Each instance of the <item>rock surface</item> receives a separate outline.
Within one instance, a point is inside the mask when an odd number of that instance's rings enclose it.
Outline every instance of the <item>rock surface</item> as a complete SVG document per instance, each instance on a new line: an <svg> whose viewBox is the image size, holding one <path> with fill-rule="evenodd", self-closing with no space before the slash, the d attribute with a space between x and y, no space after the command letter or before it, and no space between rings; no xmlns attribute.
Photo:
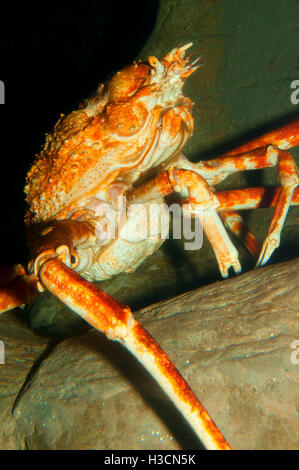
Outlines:
<svg viewBox="0 0 299 470"><path fill-rule="evenodd" d="M299 258L293 261L259 269L231 279L198 289L139 311L136 315L167 352L207 408L234 449L299 449L298 427L299 397L298 389L299 373L298 355L291 347L292 342L299 339ZM93 330L73 338L63 340L54 348L25 329L19 334L9 327L4 342L13 345L6 364L0 366L2 377L1 395L7 398L1 404L5 419L2 428L2 448L59 449L160 449L199 448L199 443L160 390L142 368L120 345L108 341L100 334ZM16 322L14 315L6 315L8 326Z"/></svg>
<svg viewBox="0 0 299 470"><path fill-rule="evenodd" d="M0 444L0 449L13 449L24 448L24 440L19 435L15 420L13 419L12 414L25 384L30 378L30 374L34 369L34 365L38 365L40 359L50 343L49 339L36 336L24 322L13 312L1 314L0 321L0 339L4 345L4 364L0 363L0 411L1 421Z"/></svg>

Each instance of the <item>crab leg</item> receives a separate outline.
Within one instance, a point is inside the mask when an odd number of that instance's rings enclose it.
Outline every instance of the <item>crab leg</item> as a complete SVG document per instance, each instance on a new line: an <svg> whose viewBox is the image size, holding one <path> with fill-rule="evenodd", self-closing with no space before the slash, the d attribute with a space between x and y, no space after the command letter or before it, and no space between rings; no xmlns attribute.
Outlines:
<svg viewBox="0 0 299 470"><path fill-rule="evenodd" d="M277 203L278 198L281 191L281 186L275 187L256 187L230 190L216 191L215 194L220 204L217 209L219 213L230 211L263 208L274 207ZM294 190L291 202L291 206L299 206L299 186Z"/></svg>
<svg viewBox="0 0 299 470"><path fill-rule="evenodd" d="M285 159L278 150L285 150L299 145L299 120L265 134L228 152L217 158L196 163L190 162L182 153L175 164L176 167L194 171L200 174L210 185L214 185L225 179L230 174L240 171L244 171L276 166L280 159Z"/></svg>
<svg viewBox="0 0 299 470"><path fill-rule="evenodd" d="M127 195L127 199L129 203L144 202L187 188L189 193L188 202L191 206L191 213L196 216L204 214L203 223L204 230L213 248L222 276L227 278L229 268L232 266L236 273L241 272L241 267L238 258L238 253L231 241L217 212L218 202L205 179L197 172L179 168L174 166L161 173L152 180L140 187L131 191Z"/></svg>
<svg viewBox="0 0 299 470"><path fill-rule="evenodd" d="M297 165L289 152L275 149L271 145L266 148L251 150L237 157L224 157L206 162L193 163L183 159L176 162L174 167L171 167L144 185L129 192L127 196L129 202L145 202L171 193L175 190L180 191L183 187L187 187L189 191L189 201L196 205L204 210L204 229L214 250L222 276L226 277L230 266L234 267L236 272L239 272L236 250L228 240L222 225L215 214L215 207L221 214L221 218L225 224L237 237L241 238L248 250L256 257L260 254L258 265L265 264L280 241L280 234L290 205L297 197L296 187L299 182ZM223 196L227 198L230 192L225 193L212 193L202 175L212 184L216 184L232 172L243 170L271 167L277 165L281 187L276 189L277 196L273 204L275 208L268 234L261 250L258 242L254 235L247 229L240 215L235 212L238 208L247 208L256 207L255 202L251 202L252 191L256 191L253 196L257 196L258 190L241 190L232 194L238 195L238 205L235 200L230 203L233 207L228 207L223 200ZM220 201L215 202L220 194Z"/></svg>
<svg viewBox="0 0 299 470"><path fill-rule="evenodd" d="M165 353L139 322L134 319L129 308L122 305L110 296L85 280L55 257L44 262L40 268L39 275L41 283L57 297L94 327L105 334L109 339L116 340L123 344L149 371L189 422L205 446L209 449L230 449L229 445L206 411Z"/></svg>
<svg viewBox="0 0 299 470"><path fill-rule="evenodd" d="M284 222L288 212L289 207L291 203L294 190L299 184L298 170L295 162L291 154L285 150L279 150L273 149L272 154L276 158L278 166L278 173L281 184L280 191L275 204L275 208L269 229L258 258L257 265L264 265L269 259L276 247L278 247L280 243L280 236ZM249 241L248 236L245 243L251 252L252 240L254 244L254 254L258 246L253 240L251 233ZM222 213L222 218L226 218L229 226L230 222L232 216L228 217L226 213ZM235 226L235 220L232 226L233 231L241 228L239 219L238 226ZM235 158L239 165L239 157L235 157L223 157L226 158ZM267 150L272 149L272 147L268 147Z"/></svg>
<svg viewBox="0 0 299 470"><path fill-rule="evenodd" d="M244 245L247 249L252 255L253 257L257 258L261 250L260 244L252 232L248 228L245 224L242 218L238 212L232 211L223 211L219 214L226 228L230 230Z"/></svg>
<svg viewBox="0 0 299 470"><path fill-rule="evenodd" d="M299 183L298 171L297 166L291 154L285 150L277 150L269 146L266 151L272 150L273 155L276 156L278 167L278 173L281 184L280 191L276 200L274 212L268 232L268 233L262 247L257 263L258 266L263 265L268 261L273 252L280 244L280 236L284 222L288 212L289 207L291 203L294 190L298 185ZM239 156L234 157L238 163ZM233 158L231 157L223 157L226 158ZM259 152L260 148L256 151Z"/></svg>
<svg viewBox="0 0 299 470"><path fill-rule="evenodd" d="M278 171L281 184L281 189L276 202L274 212L268 232L267 236L263 244L257 263L258 266L263 265L267 262L275 249L280 243L280 235L289 207L291 203L294 190L299 185L298 169L294 160L290 153L283 150L291 148L299 145L299 120L281 127L271 132L265 134L257 138L226 153L224 156L229 158L234 157L238 160L238 155L247 152L252 151L257 148L272 145L278 149Z"/></svg>
<svg viewBox="0 0 299 470"><path fill-rule="evenodd" d="M281 150L285 149L289 149L295 147L299 144L299 119L293 122L280 127L246 143L231 150L223 155L226 156L234 156L259 148L271 145Z"/></svg>
<svg viewBox="0 0 299 470"><path fill-rule="evenodd" d="M225 179L228 175L237 171L249 170L268 167L277 165L279 178L281 183L281 188L280 193L276 201L275 209L267 235L262 247L257 263L258 266L263 265L267 262L275 249L280 243L280 235L289 207L291 203L294 190L299 184L298 168L291 154L284 149L290 148L299 144L299 120L268 133L225 154L218 158L205 162L200 162L196 164L183 160L179 162L177 166L195 171L204 176L210 185L214 185ZM249 249L251 249L252 240L246 240ZM232 228L238 232L238 228L233 223ZM258 244L254 242L254 252ZM223 218L227 218L224 213Z"/></svg>
<svg viewBox="0 0 299 470"><path fill-rule="evenodd" d="M217 209L226 227L231 230L234 235L241 239L244 244L252 255L257 258L260 252L259 243L255 237L244 224L240 215L235 210L240 210L262 208L273 207L277 210L278 205L277 202L282 195L282 188L278 186L279 187L261 187L232 190L220 191L215 193L220 204L221 205ZM293 190L292 199L289 205L299 205L299 186ZM282 212L280 215L281 219L286 214ZM270 232L272 225L272 221L269 230Z"/></svg>
<svg viewBox="0 0 299 470"><path fill-rule="evenodd" d="M299 184L298 170L296 164L291 155L288 151L279 150L278 165L278 171L281 184L281 190L276 203L273 216L271 222L266 239L265 239L257 264L258 266L263 265L268 261L273 252L280 244L280 235L292 198L294 190Z"/></svg>
<svg viewBox="0 0 299 470"><path fill-rule="evenodd" d="M37 288L38 279L34 274L26 275L25 271L22 265L16 265L4 270L2 267L0 274L0 285L5 286L0 288L0 313L7 311L24 304L32 303L39 295Z"/></svg>
<svg viewBox="0 0 299 470"><path fill-rule="evenodd" d="M236 156L223 156L206 161L201 161L197 163L190 162L183 154L179 161L175 163L175 166L182 169L194 171L202 176L208 182L210 186L214 186L232 174L240 171L244 171L267 168L276 166L277 164L278 151L271 146L259 148L245 152Z"/></svg>
<svg viewBox="0 0 299 470"><path fill-rule="evenodd" d="M87 247L92 243L95 238L94 229L90 223L81 221L67 219L67 220L54 221L34 226L34 232L29 233L29 239L32 251L34 255L34 261L29 262L29 270L33 274L26 274L24 267L20 264L6 268L0 268L0 313L7 311L24 304L29 304L33 302L44 289L38 278L39 267L45 260L51 257L58 257L63 260L66 264L76 268L76 263L71 263L71 254L74 258L76 254L76 247Z"/></svg>

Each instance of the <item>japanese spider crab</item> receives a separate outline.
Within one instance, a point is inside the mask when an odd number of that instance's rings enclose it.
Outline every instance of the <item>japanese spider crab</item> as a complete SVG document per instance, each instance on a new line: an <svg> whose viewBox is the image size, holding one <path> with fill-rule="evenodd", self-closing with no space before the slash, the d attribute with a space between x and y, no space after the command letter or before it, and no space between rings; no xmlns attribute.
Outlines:
<svg viewBox="0 0 299 470"><path fill-rule="evenodd" d="M100 84L95 94L72 113L59 119L52 134L47 135L45 145L28 174L25 190L29 207L25 217L32 258L27 271L20 265L2 270L2 288L0 292L0 312L34 300L39 291L47 289L98 330L127 347L149 371L187 419L206 447L210 449L230 449L229 445L204 408L159 345L133 317L129 307L124 306L88 281L108 278L120 272L134 270L141 261L161 245L163 239L126 241L119 237L106 241L101 238L103 218L99 214L103 205L116 209L118 195L125 196L128 209L134 203L161 202L165 196L175 191L187 190L189 210L196 218L199 210L204 211L204 230L214 250L222 277L227 277L230 266L238 273L241 269L237 252L226 232L224 226L240 237L253 255L258 256L257 266L265 264L280 241L280 233L290 204L299 204L298 171L291 154L286 150L299 144L299 121L282 127L215 159L206 162L192 163L181 155L181 150L193 130L192 101L182 93L183 82L200 66L189 62L190 57L184 58L185 52L192 44L170 50L160 61L151 55L147 63L139 62L123 69L104 85ZM216 192L213 186L233 172L277 166L281 185L275 189L253 188ZM274 213L266 239L261 249L252 233L246 229L237 211L262 206L274 206ZM124 226L136 223L127 215Z"/></svg>

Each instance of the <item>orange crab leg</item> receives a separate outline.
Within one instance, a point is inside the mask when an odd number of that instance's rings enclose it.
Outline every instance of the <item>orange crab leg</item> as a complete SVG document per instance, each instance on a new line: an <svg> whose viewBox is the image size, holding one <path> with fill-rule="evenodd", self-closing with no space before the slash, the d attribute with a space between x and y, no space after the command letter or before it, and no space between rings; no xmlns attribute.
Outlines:
<svg viewBox="0 0 299 470"><path fill-rule="evenodd" d="M10 268L5 269L5 273L2 267L0 277L0 284L5 287L0 287L0 313L7 311L24 304L32 303L39 295L37 288L38 279L34 274L26 275L23 266L19 265L15 265Z"/></svg>
<svg viewBox="0 0 299 470"><path fill-rule="evenodd" d="M279 178L281 183L281 190L276 202L275 208L269 229L265 240L259 254L257 265L264 265L268 260L275 249L280 243L280 236L282 229L292 198L293 191L299 183L298 170L294 159L288 151L276 148L271 145L262 148L252 149L253 145L260 145L268 142L269 135L273 138L273 132L264 136L260 140L256 139L252 145L244 146L238 149L242 154L233 153L207 162L192 163L184 160L178 163L179 167L194 171L206 178L210 185L214 185L225 179L228 175L237 171L241 171L269 167L277 165ZM276 131L276 141L280 145L291 146L290 142L295 145L297 141L292 133L297 131L297 126L299 121L293 126L289 126ZM245 241L249 250L256 252L258 245L251 234ZM232 231L239 232L241 217L238 223L239 228L224 214L222 218L227 219L229 228L232 227ZM288 136L288 144L285 143Z"/></svg>
<svg viewBox="0 0 299 470"><path fill-rule="evenodd" d="M207 162L202 162L195 164L184 159L176 163L174 167L170 167L168 171L164 171L144 185L127 193L128 203L149 201L170 194L175 190L179 191L185 186L189 191L189 201L199 208L205 209L207 205L213 206L213 195L201 174L203 174L210 183L215 183L223 179L229 174L235 171L268 167L278 164L279 177L282 185L276 191L275 208L268 234L261 250L259 243L256 238L245 225L240 215L235 212L238 208L246 209L255 207L255 202L251 203L250 191L241 190L237 193L239 201L231 201L232 207L227 206L221 198L214 206L221 213L221 217L226 227L241 239L251 254L256 257L260 254L258 264L265 264L280 241L280 233L294 194L294 201L297 196L298 172L296 164L291 154L286 151L277 150L270 146L266 148L250 151L237 157L223 157ZM227 276L229 266L234 266L238 272L236 255L230 245L226 240L226 235L221 224L216 219L215 210L208 209L204 214L204 229L214 249L222 276ZM219 192L215 194L217 200Z"/></svg>
<svg viewBox="0 0 299 470"><path fill-rule="evenodd" d="M292 122L265 134L225 153L224 156L233 156L253 150L258 148L267 146L272 145L280 149L287 149L292 148L299 145L299 120L295 120L297 121Z"/></svg>
<svg viewBox="0 0 299 470"><path fill-rule="evenodd" d="M192 170L200 172L204 171L211 184L215 184L224 179L227 175L236 171L267 167L277 165L279 178L281 183L281 189L276 201L275 208L269 229L258 258L257 265L264 265L269 259L275 249L280 243L280 234L291 203L293 192L299 183L298 171L297 166L292 156L288 151L277 149L269 145L268 147L260 148L253 150L249 147L243 147L239 150L246 151L242 155L226 156L207 162L196 164L192 164ZM225 213L221 217L226 220L228 227L237 232L238 236L241 226L241 216L236 226L235 219L232 223L232 216L228 217ZM258 244L254 240L251 233L244 242L252 252L252 241L254 252L258 248ZM257 140L254 144L259 144L267 141L265 135L261 141ZM286 138L286 130L282 135ZM291 134L289 141L293 140ZM245 228L243 222L241 227ZM190 165L184 164L189 167Z"/></svg>
<svg viewBox="0 0 299 470"><path fill-rule="evenodd" d="M221 205L217 209L226 227L230 229L244 244L250 253L257 258L260 253L259 243L255 237L244 224L240 215L234 210L255 209L261 207L275 207L275 211L279 206L277 203L282 194L282 188L280 187L272 187L265 188L263 187L221 191L215 193L220 204ZM293 192L291 203L291 205L299 205L299 188L297 187ZM272 221L268 232L270 232L273 226L273 222Z"/></svg>
<svg viewBox="0 0 299 470"><path fill-rule="evenodd" d="M251 150L236 156L223 156L206 161L202 161L195 163L188 161L184 155L181 155L181 159L175 163L175 166L182 169L194 171L202 176L212 186L217 184L232 174L241 171L245 171L273 167L277 165L278 157L278 150L271 146Z"/></svg>
<svg viewBox="0 0 299 470"><path fill-rule="evenodd" d="M205 179L197 172L179 168L173 166L160 174L152 180L139 188L133 190L128 193L128 203L145 202L163 195L167 195L175 191L180 191L184 188L187 188L189 193L188 202L191 206L191 212L200 217L204 210L203 229L211 244L218 262L219 269L223 277L227 277L229 268L232 267L236 273L241 272L241 267L238 258L238 253L231 241L217 212L218 202Z"/></svg>
<svg viewBox="0 0 299 470"><path fill-rule="evenodd" d="M298 186L299 182L298 171L297 166L291 154L285 150L278 150L278 172L281 185L281 190L276 202L274 212L269 229L258 259L257 265L264 265L268 260L276 247L278 247L280 243L280 236L282 228L290 206L294 190Z"/></svg>
<svg viewBox="0 0 299 470"><path fill-rule="evenodd" d="M280 185L275 187L256 187L240 189L217 191L215 194L220 204L220 205L217 209L219 213L226 211L230 211L252 209L274 207L281 191ZM299 186L294 190L291 202L292 206L299 206Z"/></svg>
<svg viewBox="0 0 299 470"><path fill-rule="evenodd" d="M257 258L261 250L260 244L252 232L248 228L243 221L242 217L237 212L233 211L221 211L220 216L226 228L227 228L242 242L247 249L252 255L253 257Z"/></svg>
<svg viewBox="0 0 299 470"><path fill-rule="evenodd" d="M83 279L80 275L74 272L58 259L53 258L44 262L39 271L40 280L45 287L94 327L105 334L110 339L116 340L123 344L147 369L153 376L192 426L194 430L208 449L230 449L229 445L189 386L182 377L166 354L140 323L135 320L129 308L122 305L109 295Z"/></svg>

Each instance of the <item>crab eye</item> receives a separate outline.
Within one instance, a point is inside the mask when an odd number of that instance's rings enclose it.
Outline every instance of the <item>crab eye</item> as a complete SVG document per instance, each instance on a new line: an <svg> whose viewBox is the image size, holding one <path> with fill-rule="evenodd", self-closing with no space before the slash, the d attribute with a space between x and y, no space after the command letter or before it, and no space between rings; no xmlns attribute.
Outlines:
<svg viewBox="0 0 299 470"><path fill-rule="evenodd" d="M157 67L159 63L158 59L154 56L150 56L148 60L150 65L151 65L151 66L156 68Z"/></svg>

